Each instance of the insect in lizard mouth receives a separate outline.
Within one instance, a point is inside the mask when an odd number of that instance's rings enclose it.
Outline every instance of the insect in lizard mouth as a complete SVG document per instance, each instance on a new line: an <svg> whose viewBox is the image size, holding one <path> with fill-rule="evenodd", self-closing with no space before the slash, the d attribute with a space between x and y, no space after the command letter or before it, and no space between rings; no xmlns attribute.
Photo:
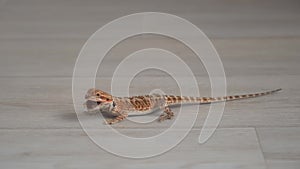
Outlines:
<svg viewBox="0 0 300 169"><path fill-rule="evenodd" d="M85 104L87 109L89 110L93 110L98 108L97 107L101 104L101 101L99 101L87 100Z"/></svg>

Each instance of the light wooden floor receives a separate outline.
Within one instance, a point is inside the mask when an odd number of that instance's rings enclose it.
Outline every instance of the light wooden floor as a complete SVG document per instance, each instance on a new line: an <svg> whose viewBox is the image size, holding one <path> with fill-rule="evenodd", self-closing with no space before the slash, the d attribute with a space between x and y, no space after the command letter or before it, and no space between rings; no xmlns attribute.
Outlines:
<svg viewBox="0 0 300 169"><path fill-rule="evenodd" d="M0 151L0 168L122 168L193 168L234 169L245 168L296 169L300 168L300 66L300 3L296 1L235 1L231 0L197 1L118 1L114 0L103 2L95 0L80 1L76 0L64 1L54 0L0 0ZM128 14L147 11L154 11L170 13L187 19L204 31L213 42L224 64L229 94L244 93L268 90L282 87L283 91L277 94L260 98L227 103L223 117L218 129L211 139L204 146L197 143L198 136L206 116L208 106L203 106L194 128L184 141L167 153L153 158L138 160L125 159L110 154L96 146L81 129L73 107L71 92L73 67L80 50L90 35L109 21ZM189 66L195 71L201 92L205 95L209 95L209 86L205 71L191 58L189 53L176 42L164 38L150 37L146 43L143 39L134 39L126 45L120 47L107 58L107 62L99 73L98 85L104 89L109 90L110 74L115 64L139 44L141 47L149 45L163 46L184 57ZM179 90L170 77L158 72L146 72L135 79L130 90L134 94L140 94L155 88L160 88L169 93L175 93ZM140 132L152 134L169 126L172 122L146 124L137 128L136 124L126 121L114 127L129 135L138 136Z"/></svg>

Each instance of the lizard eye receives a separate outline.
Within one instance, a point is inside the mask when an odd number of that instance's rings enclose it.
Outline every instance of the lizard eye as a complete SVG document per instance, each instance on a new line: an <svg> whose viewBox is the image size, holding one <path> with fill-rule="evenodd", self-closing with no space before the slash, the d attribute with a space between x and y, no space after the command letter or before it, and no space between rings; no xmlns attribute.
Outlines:
<svg viewBox="0 0 300 169"><path fill-rule="evenodd" d="M97 92L96 96L100 96L99 92L98 94Z"/></svg>

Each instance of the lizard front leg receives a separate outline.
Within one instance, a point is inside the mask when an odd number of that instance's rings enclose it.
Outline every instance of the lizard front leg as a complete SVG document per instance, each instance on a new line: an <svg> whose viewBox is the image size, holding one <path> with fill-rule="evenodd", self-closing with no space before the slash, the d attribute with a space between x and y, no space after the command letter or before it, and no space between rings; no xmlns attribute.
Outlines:
<svg viewBox="0 0 300 169"><path fill-rule="evenodd" d="M112 119L106 120L107 124L111 125L119 122L125 119L127 119L125 118L129 115L125 114L121 114L123 115L116 116L116 117Z"/></svg>
<svg viewBox="0 0 300 169"><path fill-rule="evenodd" d="M161 122L167 119L171 119L174 115L174 114L168 105L166 105L164 106L164 110L163 114L160 115L159 120Z"/></svg>
<svg viewBox="0 0 300 169"><path fill-rule="evenodd" d="M129 115L125 112L123 112L117 109L113 109L115 110L112 110L112 114L116 116L112 119L106 120L106 123L110 125L117 123L127 118L128 116Z"/></svg>

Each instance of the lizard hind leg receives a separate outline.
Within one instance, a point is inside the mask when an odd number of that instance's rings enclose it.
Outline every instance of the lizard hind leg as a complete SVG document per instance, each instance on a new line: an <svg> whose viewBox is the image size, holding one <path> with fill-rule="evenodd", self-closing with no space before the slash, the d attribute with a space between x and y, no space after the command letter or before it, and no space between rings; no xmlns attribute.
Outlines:
<svg viewBox="0 0 300 169"><path fill-rule="evenodd" d="M168 105L166 105L165 107L164 105L164 110L163 114L160 115L159 120L161 122L165 120L170 119L174 116L174 114Z"/></svg>

